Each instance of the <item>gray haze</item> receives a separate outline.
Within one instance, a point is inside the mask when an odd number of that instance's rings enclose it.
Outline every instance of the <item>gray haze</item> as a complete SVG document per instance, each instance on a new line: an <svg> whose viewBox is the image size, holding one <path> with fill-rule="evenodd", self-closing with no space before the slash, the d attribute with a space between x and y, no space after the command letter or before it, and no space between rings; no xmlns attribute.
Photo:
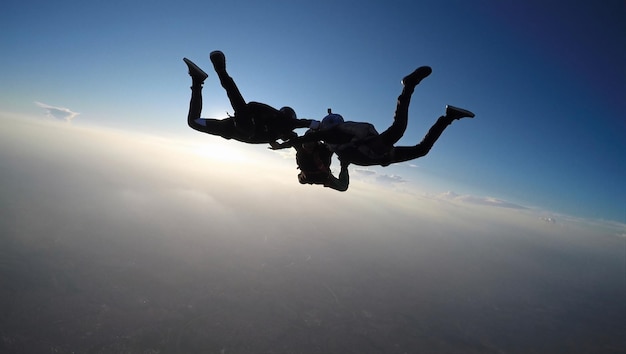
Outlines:
<svg viewBox="0 0 626 354"><path fill-rule="evenodd" d="M228 163L192 154L185 147L143 136L57 125L3 120L0 132L0 282L0 352L5 353L562 353L614 353L626 351L626 238L609 229L565 218L544 217L511 203L448 194L442 197L396 193L387 188L353 180L348 193L339 193L316 186L298 186L293 162Z"/></svg>

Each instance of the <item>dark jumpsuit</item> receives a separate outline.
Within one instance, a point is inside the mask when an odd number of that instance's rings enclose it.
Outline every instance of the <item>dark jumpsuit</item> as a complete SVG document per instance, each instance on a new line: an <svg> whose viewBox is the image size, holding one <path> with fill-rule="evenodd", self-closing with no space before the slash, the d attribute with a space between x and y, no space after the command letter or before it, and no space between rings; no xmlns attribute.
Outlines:
<svg viewBox="0 0 626 354"><path fill-rule="evenodd" d="M404 87L398 99L393 123L388 129L379 134L375 130L371 124L363 122L350 122L340 123L326 130L320 130L291 140L286 144L281 145L285 147L299 145L306 142L317 141L323 141L328 144L336 146L334 151L342 162L364 166L375 165L387 166L392 163L398 163L418 158L426 155L448 125L452 123L452 119L442 115L431 128L418 145L397 147L393 146L403 135L407 127L408 121L408 109L414 87ZM369 129L371 135L353 142L355 136L345 127L351 125L363 125L362 129Z"/></svg>
<svg viewBox="0 0 626 354"><path fill-rule="evenodd" d="M226 71L216 70L222 86L225 90L234 110L234 116L223 119L201 118L202 104L202 83L194 82L191 88L192 92L188 116L188 125L193 129L210 134L220 136L226 139L232 139L253 144L259 144L273 142L278 139L285 140L298 136L293 130L297 128L307 128L312 120L302 119L294 119L288 117L279 110L265 104L257 102L246 103L234 81ZM248 129L238 129L244 126Z"/></svg>
<svg viewBox="0 0 626 354"><path fill-rule="evenodd" d="M339 191L347 191L349 183L349 173L348 175L347 165L342 166L338 179L333 175L330 169L331 162L331 158L333 154L324 143L316 142L313 148L307 150L301 145L293 146L296 150L296 160L298 167L301 171L298 176L300 184L320 184Z"/></svg>

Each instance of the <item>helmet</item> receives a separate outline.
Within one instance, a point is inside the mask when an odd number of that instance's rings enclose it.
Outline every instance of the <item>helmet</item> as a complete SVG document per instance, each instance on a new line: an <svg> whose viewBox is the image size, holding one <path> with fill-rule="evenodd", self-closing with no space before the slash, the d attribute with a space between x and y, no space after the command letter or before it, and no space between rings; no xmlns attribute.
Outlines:
<svg viewBox="0 0 626 354"><path fill-rule="evenodd" d="M283 113L284 116L290 119L297 119L297 117L296 113L291 107L285 106L280 109L280 112Z"/></svg>
<svg viewBox="0 0 626 354"><path fill-rule="evenodd" d="M331 113L322 119L320 126L320 129L328 129L336 125L344 122L344 120L342 116L338 114L332 113Z"/></svg>

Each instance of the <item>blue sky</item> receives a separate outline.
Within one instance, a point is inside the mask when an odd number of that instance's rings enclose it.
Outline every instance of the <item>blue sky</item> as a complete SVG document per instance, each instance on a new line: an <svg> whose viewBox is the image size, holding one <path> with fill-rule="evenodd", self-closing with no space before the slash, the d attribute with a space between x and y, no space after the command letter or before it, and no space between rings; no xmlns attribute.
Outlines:
<svg viewBox="0 0 626 354"><path fill-rule="evenodd" d="M111 1L73 2L7 1L0 10L0 112L37 116L52 106L79 113L71 124L110 127L130 131L223 143L223 149L276 153L192 132L185 124L190 81L181 57L190 57L211 74L205 85L205 116L223 118L231 108L211 68L207 53L218 48L226 53L228 68L246 99L294 107L301 117L322 118L329 106L349 120L372 122L381 132L390 124L400 89L400 79L420 65L430 65L434 72L414 91L407 132L398 145L417 144L448 103L475 111L476 119L456 122L443 135L428 156L409 163L371 170L394 179L400 186L415 185L438 193L450 190L463 194L490 196L527 206L577 216L626 222L626 99L626 50L623 46L626 10L623 1L592 2L588 1L369 1L223 1L189 1L173 2Z"/></svg>

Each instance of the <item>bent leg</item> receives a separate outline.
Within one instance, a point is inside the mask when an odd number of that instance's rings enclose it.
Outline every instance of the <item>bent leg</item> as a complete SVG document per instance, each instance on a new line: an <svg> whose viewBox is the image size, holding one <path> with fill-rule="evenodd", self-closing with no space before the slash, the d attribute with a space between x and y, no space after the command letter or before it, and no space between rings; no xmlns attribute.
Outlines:
<svg viewBox="0 0 626 354"><path fill-rule="evenodd" d="M247 112L247 107L246 103L234 81L225 71L223 72L218 72L218 76L220 80L221 85L225 90L231 104L234 110L234 115L237 116L241 115L245 116Z"/></svg>
<svg viewBox="0 0 626 354"><path fill-rule="evenodd" d="M188 123L191 127L195 129L192 125L192 122L197 119L200 118L202 109L202 84L194 82L191 88L192 93L191 96L189 109L188 114Z"/></svg>
<svg viewBox="0 0 626 354"><path fill-rule="evenodd" d="M241 94L233 79L229 76L225 70L217 71L220 82L222 86L225 90L234 110L233 121L234 119L234 127L244 134L250 137L254 135L254 127L255 123L253 115Z"/></svg>
<svg viewBox="0 0 626 354"><path fill-rule="evenodd" d="M393 146L403 135L407 127L408 121L408 110L414 88L405 86L397 101L396 110L394 116L394 120L391 126L386 130L380 134L381 141L388 146Z"/></svg>
<svg viewBox="0 0 626 354"><path fill-rule="evenodd" d="M408 119L408 110L411 98L415 88L421 81L432 73L432 69L428 66L421 66L415 70L410 74L403 78L402 83L404 87L398 99L393 123L391 127L384 132L380 134L382 143L383 143L390 147L394 145L403 135L407 127Z"/></svg>
<svg viewBox="0 0 626 354"><path fill-rule="evenodd" d="M391 163L397 163L412 160L427 155L430 150L442 133L453 121L449 118L442 115L437 121L429 130L428 132L420 143L414 146L408 147L394 147L393 149Z"/></svg>
<svg viewBox="0 0 626 354"><path fill-rule="evenodd" d="M223 53L219 51L215 51L210 54L210 59L218 76L221 85L225 90L228 98L234 110L235 122L240 124L242 126L246 126L252 124L252 118L249 113L247 105L242 95L232 77L230 77L226 70L225 57Z"/></svg>
<svg viewBox="0 0 626 354"><path fill-rule="evenodd" d="M214 135L220 136L226 139L232 139L235 133L235 130L232 118L219 119L207 118L197 118L188 122L190 127L198 131L209 134Z"/></svg>
<svg viewBox="0 0 626 354"><path fill-rule="evenodd" d="M202 104L202 84L200 83L194 82L191 88L192 93L190 103L188 115L188 125L195 130L213 135L219 135L229 140L233 135L234 126L231 118L227 118L222 120L201 118Z"/></svg>

